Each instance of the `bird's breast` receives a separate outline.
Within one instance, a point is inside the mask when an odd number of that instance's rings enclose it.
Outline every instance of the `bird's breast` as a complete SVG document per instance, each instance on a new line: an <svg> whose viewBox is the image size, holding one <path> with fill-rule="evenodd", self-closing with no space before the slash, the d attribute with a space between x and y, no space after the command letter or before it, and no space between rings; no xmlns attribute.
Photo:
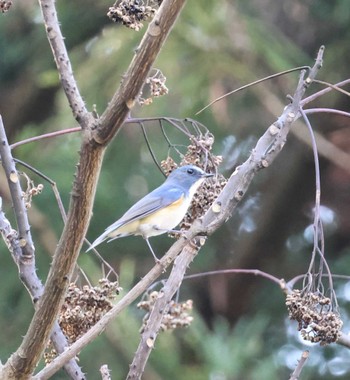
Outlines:
<svg viewBox="0 0 350 380"><path fill-rule="evenodd" d="M141 219L139 226L140 234L147 238L152 236L156 236L165 233L170 230L174 229L181 221L184 217L190 204L190 199L188 199L183 195L179 200L164 208L157 211L150 215L146 217Z"/></svg>

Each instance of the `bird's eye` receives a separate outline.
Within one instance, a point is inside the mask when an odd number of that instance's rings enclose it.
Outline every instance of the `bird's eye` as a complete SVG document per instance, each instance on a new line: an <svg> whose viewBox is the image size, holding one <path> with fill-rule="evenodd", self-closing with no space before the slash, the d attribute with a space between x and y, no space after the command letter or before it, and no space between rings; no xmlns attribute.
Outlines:
<svg viewBox="0 0 350 380"><path fill-rule="evenodd" d="M187 168L187 173L191 175L194 174L194 169L190 168L188 170Z"/></svg>

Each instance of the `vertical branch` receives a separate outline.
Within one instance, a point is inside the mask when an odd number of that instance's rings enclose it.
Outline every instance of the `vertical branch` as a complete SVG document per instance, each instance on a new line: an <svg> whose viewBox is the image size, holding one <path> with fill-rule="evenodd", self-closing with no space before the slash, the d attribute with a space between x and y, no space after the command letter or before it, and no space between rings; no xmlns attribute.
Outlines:
<svg viewBox="0 0 350 380"><path fill-rule="evenodd" d="M29 262L26 264L34 264L34 246L30 231L30 227L23 198L19 175L16 169L14 160L13 160L8 142L1 115L0 116L0 152L2 163L6 176L11 194L19 235L19 241L22 251L21 259Z"/></svg>
<svg viewBox="0 0 350 380"><path fill-rule="evenodd" d="M60 27L54 1L50 0L38 0L41 8L48 40L50 44L59 74L61 83L64 90L74 117L83 128L88 126L93 119L90 113L88 112L75 80L71 64Z"/></svg>

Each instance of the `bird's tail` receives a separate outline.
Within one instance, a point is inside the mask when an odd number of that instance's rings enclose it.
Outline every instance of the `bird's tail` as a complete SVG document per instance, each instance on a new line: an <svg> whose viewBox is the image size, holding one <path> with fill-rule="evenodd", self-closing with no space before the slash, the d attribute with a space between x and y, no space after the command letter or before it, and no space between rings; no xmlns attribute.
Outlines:
<svg viewBox="0 0 350 380"><path fill-rule="evenodd" d="M109 231L106 231L96 239L87 250L86 252L90 251L91 250L106 240L109 236Z"/></svg>

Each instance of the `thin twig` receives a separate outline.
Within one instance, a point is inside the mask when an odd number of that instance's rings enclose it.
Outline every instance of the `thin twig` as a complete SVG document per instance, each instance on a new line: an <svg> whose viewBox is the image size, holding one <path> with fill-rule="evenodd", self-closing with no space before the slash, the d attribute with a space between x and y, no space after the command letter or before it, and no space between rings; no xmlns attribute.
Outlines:
<svg viewBox="0 0 350 380"><path fill-rule="evenodd" d="M229 96L245 89L251 87L255 85L269 80L274 78L288 74L292 72L310 69L310 67L308 66L303 66L291 69L281 72L262 78L250 83L240 87L221 96L217 98L208 104L200 110L195 114L196 116L217 102Z"/></svg>
<svg viewBox="0 0 350 380"><path fill-rule="evenodd" d="M334 90L332 87L328 87L315 93L303 99L300 105L304 108L305 108L305 105L313 101L331 91ZM350 83L350 79L346 79L346 80L339 82L334 85L335 86L338 88L342 87Z"/></svg>
<svg viewBox="0 0 350 380"><path fill-rule="evenodd" d="M303 109L300 106L299 111L302 116L305 123L306 124L311 137L313 152L314 156L315 172L315 191L316 189L315 197L314 220L314 245L312 255L309 266L308 273L315 272L315 257L318 252L320 259L320 265L319 270L317 275L319 280L318 287L322 286L320 282L322 279L322 272L323 264L326 268L328 277L329 285L330 290L333 291L333 286L332 275L327 262L326 262L324 250L324 239L322 222L320 214L321 188L320 170L319 163L316 141L314 136L312 127ZM308 291L310 291L314 281L314 277L311 283L307 283ZM310 278L307 273L306 278ZM321 248L318 247L321 243ZM336 304L336 299L334 299L334 300Z"/></svg>
<svg viewBox="0 0 350 380"><path fill-rule="evenodd" d="M162 174L166 177L162 168L158 162L158 161L152 148L147 135L144 125L141 121L139 124L141 128L146 144L150 154L154 163L158 168Z"/></svg>
<svg viewBox="0 0 350 380"><path fill-rule="evenodd" d="M335 109L325 108L310 108L305 110L304 109L305 114L311 114L324 113L335 114L340 116L344 116L350 118L350 113L345 111Z"/></svg>
<svg viewBox="0 0 350 380"><path fill-rule="evenodd" d="M309 351L307 350L305 350L302 354L300 359L295 369L291 375L289 379L290 380L298 380L300 376L302 370L309 356Z"/></svg>
<svg viewBox="0 0 350 380"><path fill-rule="evenodd" d="M75 128L71 128L52 132L40 135L25 139L15 143L11 144L9 148L14 149L20 146L30 143L38 141L49 138L66 135L66 134L79 132L81 131L81 127L73 127Z"/></svg>
<svg viewBox="0 0 350 380"><path fill-rule="evenodd" d="M322 84L335 90L350 97L350 93L349 92L344 90L340 87L336 85L332 84L331 83L319 80L314 80L315 84L316 83Z"/></svg>
<svg viewBox="0 0 350 380"><path fill-rule="evenodd" d="M204 277L209 276L227 274L248 274L265 278L275 283L280 286L284 283L284 280L278 278L266 272L256 269L226 269L224 270L219 270L211 271L195 274L188 275L184 277L184 280L188 280L191 279Z"/></svg>

